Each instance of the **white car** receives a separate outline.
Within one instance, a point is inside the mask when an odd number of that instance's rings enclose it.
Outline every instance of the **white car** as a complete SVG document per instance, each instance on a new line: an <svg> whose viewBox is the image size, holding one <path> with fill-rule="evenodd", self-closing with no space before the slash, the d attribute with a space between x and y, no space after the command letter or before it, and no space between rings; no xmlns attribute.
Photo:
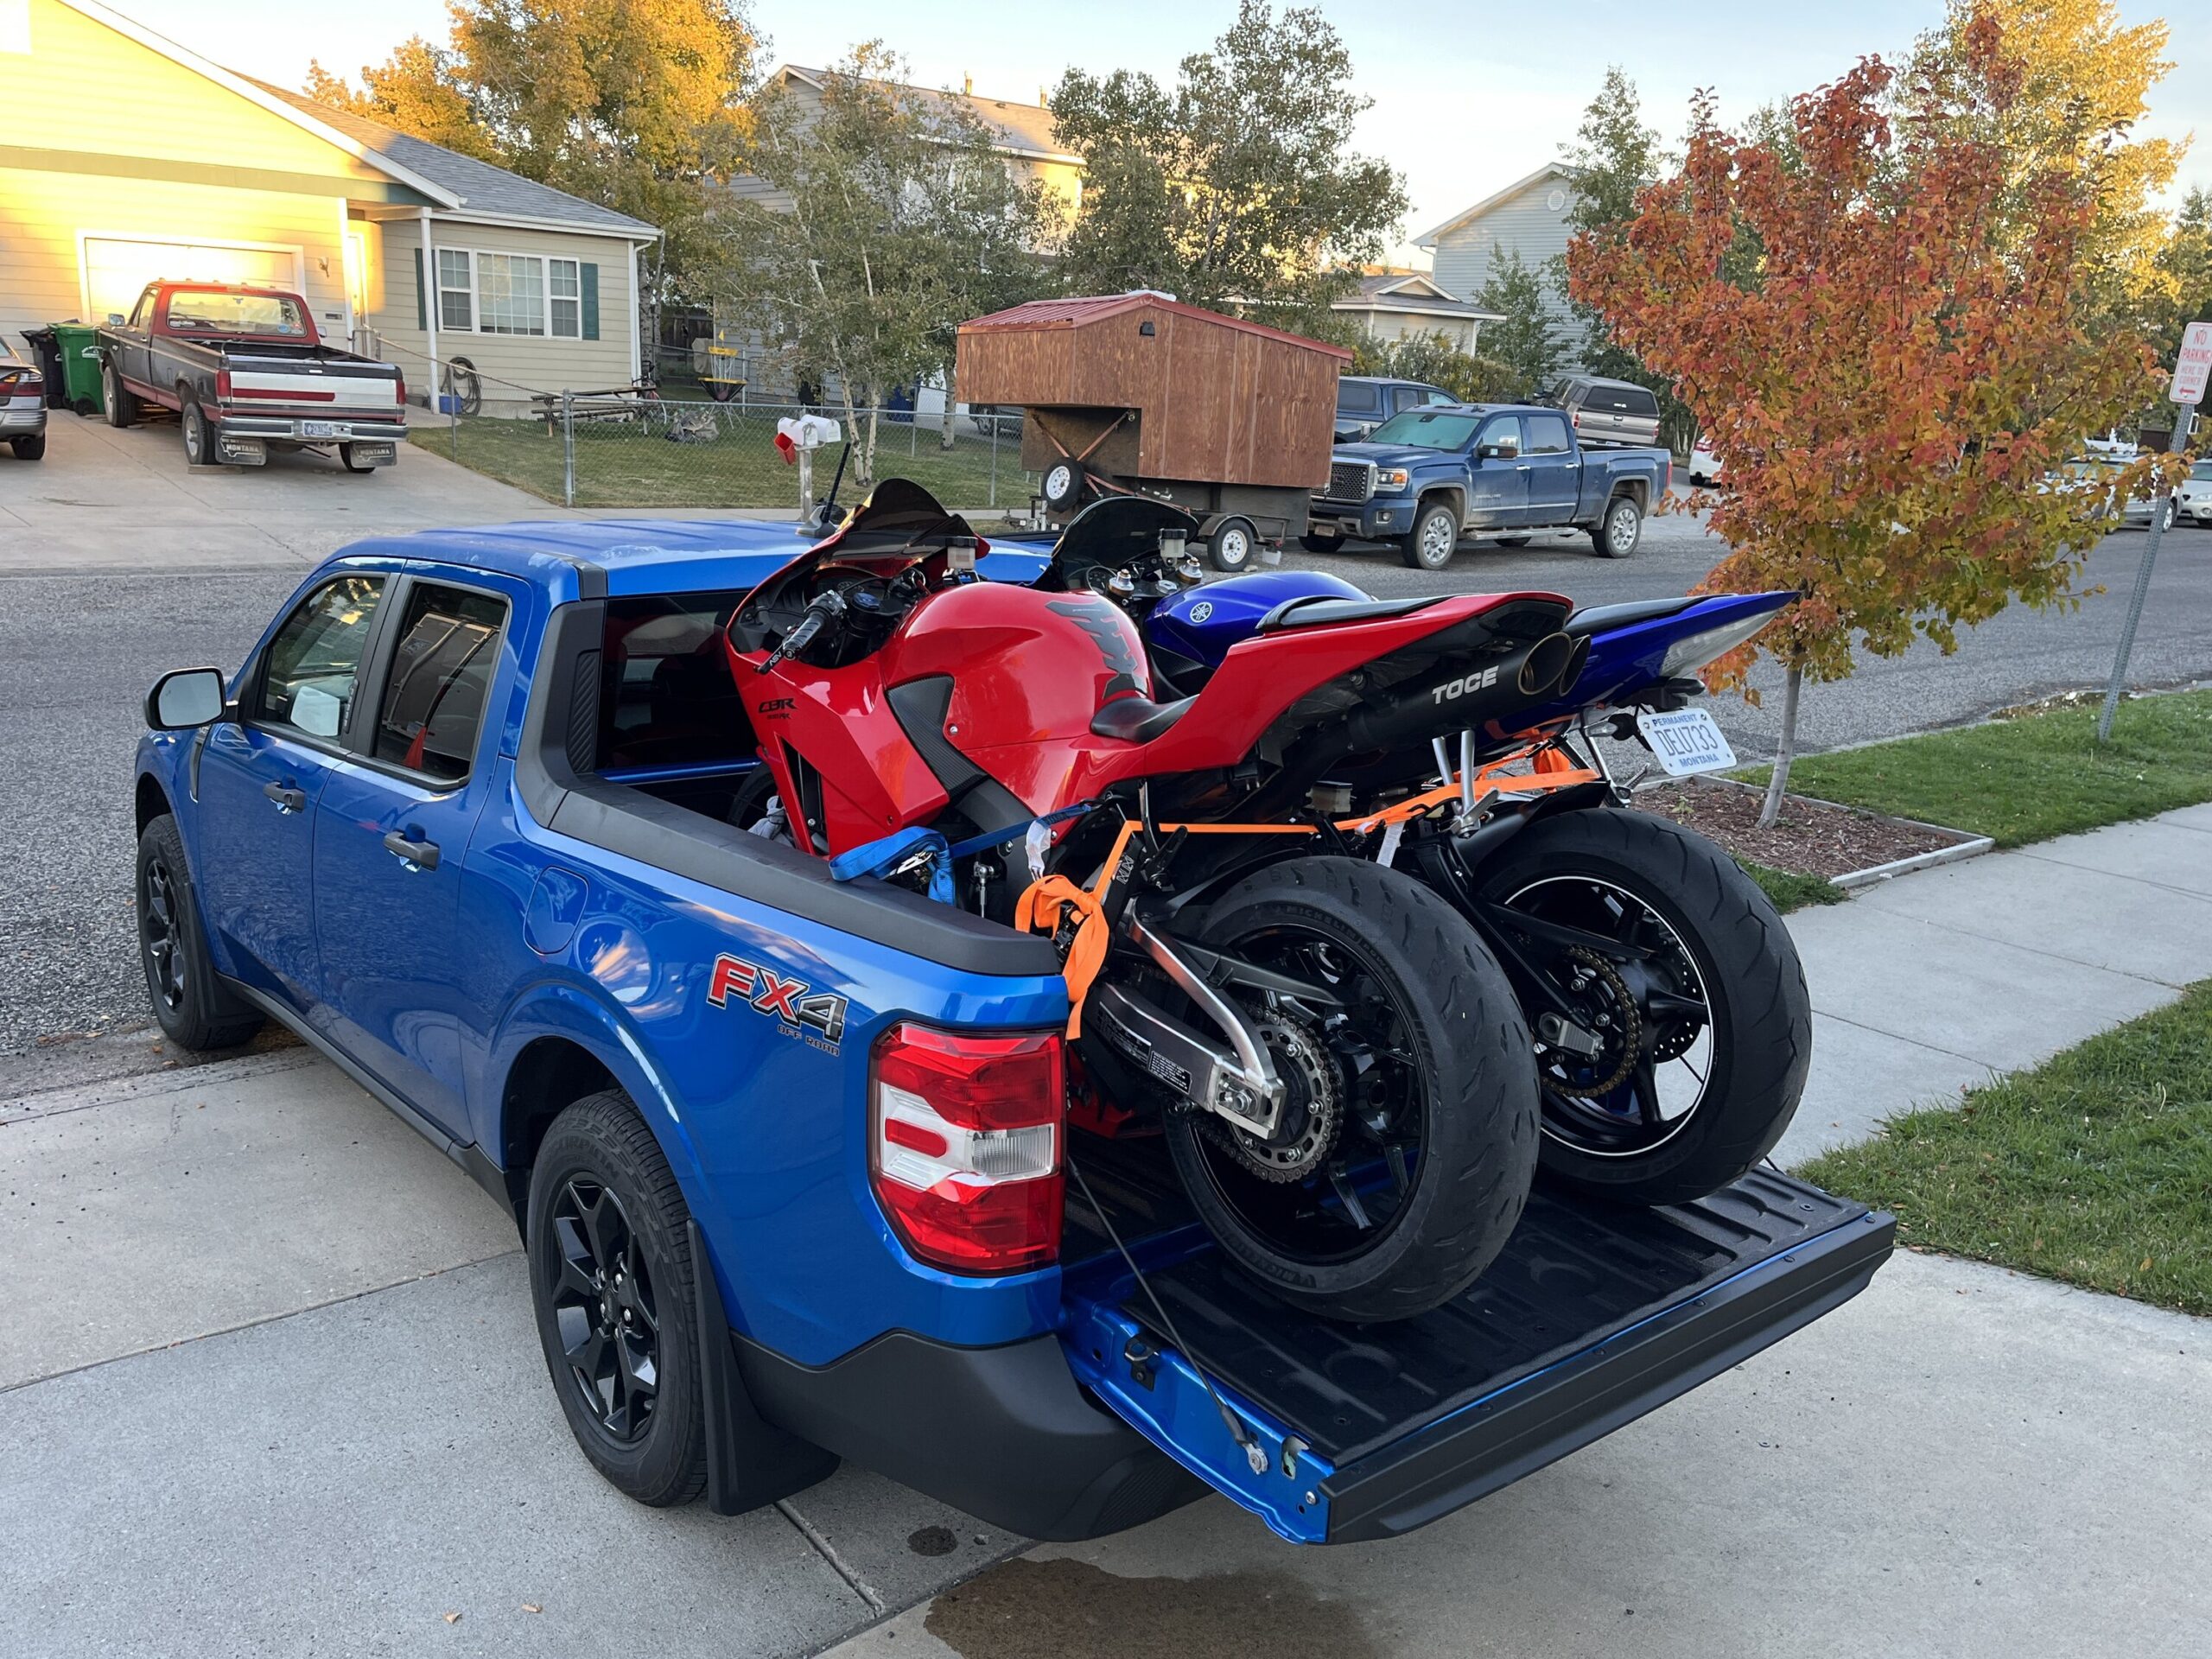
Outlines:
<svg viewBox="0 0 2212 1659"><path fill-rule="evenodd" d="M2181 486L2178 495L2179 514L2201 526L2212 526L2212 459L2200 459L2194 463L2188 479Z"/></svg>
<svg viewBox="0 0 2212 1659"><path fill-rule="evenodd" d="M1717 485L1721 478L1722 463L1713 452L1710 437L1700 436L1696 442L1689 458L1687 474L1693 486Z"/></svg>
<svg viewBox="0 0 2212 1659"><path fill-rule="evenodd" d="M40 371L0 340L0 441L7 443L19 460L34 461L42 458L45 451L48 413L44 378Z"/></svg>

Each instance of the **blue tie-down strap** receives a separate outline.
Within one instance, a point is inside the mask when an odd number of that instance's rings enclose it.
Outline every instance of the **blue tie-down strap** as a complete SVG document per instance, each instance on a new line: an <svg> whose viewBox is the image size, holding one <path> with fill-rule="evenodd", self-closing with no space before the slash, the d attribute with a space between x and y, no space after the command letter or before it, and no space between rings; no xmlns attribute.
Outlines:
<svg viewBox="0 0 2212 1659"><path fill-rule="evenodd" d="M884 876L921 850L931 858L930 899L950 905L955 901L951 849L939 831L916 825L840 854L830 861L829 870L833 880L849 881L864 875Z"/></svg>
<svg viewBox="0 0 2212 1659"><path fill-rule="evenodd" d="M910 827L841 854L830 861L829 871L833 880L845 882L867 875L884 877L921 850L931 856L931 879L928 896L938 902L954 904L953 865L957 859L1025 837L1033 827L1053 825L1090 811L1097 803L1085 801L1022 823L949 845L941 832L923 826Z"/></svg>

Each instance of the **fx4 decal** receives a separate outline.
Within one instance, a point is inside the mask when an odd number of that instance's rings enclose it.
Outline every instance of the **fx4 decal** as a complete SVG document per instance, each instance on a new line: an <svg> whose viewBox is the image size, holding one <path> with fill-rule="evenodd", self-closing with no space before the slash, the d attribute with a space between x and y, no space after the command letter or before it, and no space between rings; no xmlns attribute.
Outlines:
<svg viewBox="0 0 2212 1659"><path fill-rule="evenodd" d="M774 1017L781 1026L804 1037L814 1033L833 1047L841 1041L848 1006L845 997L826 993L813 993L806 982L730 955L717 957L710 978L707 999L713 1007L722 1007L734 992L755 1011Z"/></svg>

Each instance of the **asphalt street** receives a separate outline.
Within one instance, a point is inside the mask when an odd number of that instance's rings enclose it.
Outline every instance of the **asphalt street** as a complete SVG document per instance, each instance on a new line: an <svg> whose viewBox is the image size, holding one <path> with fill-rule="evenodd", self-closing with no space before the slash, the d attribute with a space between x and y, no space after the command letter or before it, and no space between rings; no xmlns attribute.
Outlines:
<svg viewBox="0 0 2212 1659"><path fill-rule="evenodd" d="M156 565L86 574L0 575L0 753L11 757L9 797L14 842L0 899L0 1056L20 1056L73 1033L111 1032L146 1020L130 906L131 830L130 772L143 690L160 669L204 662L233 667L300 578L302 566L180 572ZM1869 661L1852 681L1808 690L1802 718L1808 747L1831 747L1976 718L2010 703L2102 682L2145 537L2133 531L2107 538L2089 561L2088 596L2076 613L2010 612L1973 632L1950 659L1924 644L1897 661ZM1293 551L1287 562L1328 569L1376 594L1548 588L1594 603L1682 592L1711 568L1719 546L1694 519L1668 515L1649 523L1643 545L1626 562L1596 558L1582 537L1549 537L1518 551L1469 546L1442 575L1408 569L1389 550L1318 556ZM2133 659L2132 683L2148 687L2212 677L2212 531L2183 529L2166 537ZM1710 705L1745 759L1770 754L1779 698L1759 709L1726 696Z"/></svg>

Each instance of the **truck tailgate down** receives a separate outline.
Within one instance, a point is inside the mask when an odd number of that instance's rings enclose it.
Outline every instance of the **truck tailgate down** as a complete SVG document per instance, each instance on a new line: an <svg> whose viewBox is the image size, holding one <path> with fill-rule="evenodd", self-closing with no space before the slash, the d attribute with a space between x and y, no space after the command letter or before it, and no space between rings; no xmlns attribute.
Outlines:
<svg viewBox="0 0 2212 1659"><path fill-rule="evenodd" d="M1067 1220L1065 1347L1077 1379L1162 1450L1293 1541L1347 1542L1398 1535L1447 1514L1630 1422L1831 1310L1864 1288L1893 1248L1894 1218L1775 1173L1757 1172L1699 1203L1652 1209L1605 1205L1541 1181L1503 1253L1466 1294L1417 1319L1367 1326L1331 1324L1290 1308L1231 1266L1194 1223L1166 1173L1135 1146L1082 1140L1075 1150L1086 1181L1167 1313L1164 1320L1073 1185ZM1192 1363L1192 1355L1265 1453L1265 1469L1236 1443Z"/></svg>

